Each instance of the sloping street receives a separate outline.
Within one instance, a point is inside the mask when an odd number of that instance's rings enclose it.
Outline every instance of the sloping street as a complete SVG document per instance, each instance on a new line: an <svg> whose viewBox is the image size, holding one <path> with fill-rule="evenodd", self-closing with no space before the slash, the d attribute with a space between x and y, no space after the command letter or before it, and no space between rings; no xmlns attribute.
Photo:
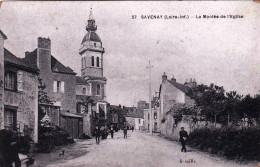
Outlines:
<svg viewBox="0 0 260 167"><path fill-rule="evenodd" d="M110 135L107 140L101 140L100 145L96 145L94 139L83 141L90 147L85 147L81 149L86 149L86 154L77 158L62 161L58 161L52 164L47 165L50 167L62 166L69 167L75 166L80 167L103 167L107 166L120 167L164 167L193 166L206 167L210 166L219 167L252 167L257 164L246 164L242 165L234 161L229 161L222 158L214 157L204 153L188 148L188 152L184 153L180 151L181 147L179 143L169 141L154 134L152 137L150 134L144 132L134 131L128 131L128 138L126 139L123 138L123 131L115 133L114 139L110 139ZM74 152L77 152L77 149L74 149ZM81 142L81 146L85 145Z"/></svg>

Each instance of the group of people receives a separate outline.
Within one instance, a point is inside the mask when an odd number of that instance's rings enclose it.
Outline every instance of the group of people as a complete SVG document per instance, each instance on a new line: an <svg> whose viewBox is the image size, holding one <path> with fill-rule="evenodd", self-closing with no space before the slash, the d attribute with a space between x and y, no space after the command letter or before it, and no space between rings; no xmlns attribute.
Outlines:
<svg viewBox="0 0 260 167"><path fill-rule="evenodd" d="M96 144L99 144L100 142L100 136L102 136L102 140L107 138L109 132L111 135L112 140L114 136L114 129L112 125L108 130L107 126L99 128L99 126L96 126L94 133L95 138L96 140ZM179 133L180 138L179 141L180 141L182 146L181 151L182 152L184 151L185 152L187 151L186 146L187 140L189 137L188 133L184 129L184 127L181 127L181 131ZM128 131L127 127L124 127L123 129L124 139L127 139L127 129ZM131 130L133 131L134 129L132 126Z"/></svg>
<svg viewBox="0 0 260 167"><path fill-rule="evenodd" d="M95 129L94 134L96 140L96 144L99 144L100 142L100 136L102 140L107 138L108 134L110 133L112 139L113 139L115 130L114 129L112 125L109 129L107 126L103 126L100 128L99 128L98 124ZM128 131L127 127L124 127L123 129L124 139L127 139L127 129ZM132 126L131 130L133 131L134 129Z"/></svg>

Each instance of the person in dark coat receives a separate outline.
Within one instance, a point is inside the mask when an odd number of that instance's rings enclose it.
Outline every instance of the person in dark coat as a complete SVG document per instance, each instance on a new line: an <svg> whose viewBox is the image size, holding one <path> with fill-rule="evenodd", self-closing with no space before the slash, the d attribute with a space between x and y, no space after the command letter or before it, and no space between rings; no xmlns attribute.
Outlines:
<svg viewBox="0 0 260 167"><path fill-rule="evenodd" d="M100 140L100 130L98 126L96 126L96 128L94 132L95 137L96 141L96 144L99 144Z"/></svg>
<svg viewBox="0 0 260 167"><path fill-rule="evenodd" d="M132 133L134 131L134 127L132 126L131 130L132 128Z"/></svg>
<svg viewBox="0 0 260 167"><path fill-rule="evenodd" d="M111 136L112 140L113 139L114 131L113 127L112 126L110 130Z"/></svg>
<svg viewBox="0 0 260 167"><path fill-rule="evenodd" d="M189 138L187 131L184 130L184 127L181 127L181 131L179 133L180 137L180 141L182 145L181 152L184 152L182 151L186 152L187 151L185 146L186 146L187 139Z"/></svg>
<svg viewBox="0 0 260 167"><path fill-rule="evenodd" d="M125 140L126 138L127 140L127 130L126 126L123 130Z"/></svg>
<svg viewBox="0 0 260 167"><path fill-rule="evenodd" d="M0 131L0 161L4 161L2 162L0 162L0 166L8 167L12 167L12 163L14 162L15 163L15 167L21 167L21 162L18 155L18 144L17 135L14 133L8 130L4 130L6 129Z"/></svg>

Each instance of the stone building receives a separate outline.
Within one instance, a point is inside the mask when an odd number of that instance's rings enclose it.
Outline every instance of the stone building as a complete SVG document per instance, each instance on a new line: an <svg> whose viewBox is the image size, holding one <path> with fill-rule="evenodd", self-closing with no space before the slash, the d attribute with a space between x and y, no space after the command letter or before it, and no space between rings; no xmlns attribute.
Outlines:
<svg viewBox="0 0 260 167"><path fill-rule="evenodd" d="M153 96L153 99L151 103L152 105L152 109L151 107L152 112L152 116L150 118L150 112L149 108L143 110L144 112L144 126L145 130L150 130L150 119L152 119L152 131L155 132L160 132L159 124L159 120L158 115L160 110L159 105L159 98L155 96L154 98Z"/></svg>
<svg viewBox="0 0 260 167"><path fill-rule="evenodd" d="M38 78L39 70L35 64L29 63L25 60L17 57L4 47L4 42L7 38L0 29L0 129L8 129L13 131L17 131L19 134L24 135L30 136L36 144L38 141Z"/></svg>
<svg viewBox="0 0 260 167"><path fill-rule="evenodd" d="M175 125L175 121L173 115L174 111L171 111L175 108L179 108L183 106L191 106L195 105L195 101L189 97L189 93L193 90L190 88L196 86L196 82L192 81L192 80L188 83L182 84L178 83L174 77L169 80L167 79L167 75L164 73L162 77L162 82L160 86L159 93L159 110L158 119L159 119L158 123L161 133L169 137L171 137L174 133Z"/></svg>
<svg viewBox="0 0 260 167"><path fill-rule="evenodd" d="M78 112L84 115L84 120L83 125L91 125L84 129L84 133L89 134L91 130L95 124L99 124L100 126L106 124L107 118L107 113L106 90L106 84L107 80L103 74L103 66L104 68L103 59L103 55L105 51L100 38L96 32L97 28L93 14L92 9L91 9L87 25L86 27L87 33L83 38L79 52L81 56L81 76L77 76L76 81L76 94L77 98ZM97 120L95 121L91 121L90 118ZM84 102L88 104L83 105Z"/></svg>
<svg viewBox="0 0 260 167"><path fill-rule="evenodd" d="M54 110L52 111L59 112L59 120L58 122L61 127L68 131L73 138L77 138L82 131L82 117L75 114L76 112L76 88L75 90L76 82L76 73L69 67L65 66L52 55L51 50L51 41L49 38L45 38L39 37L38 40L38 47L34 51L30 52L26 52L24 60L28 61L33 65L38 67L40 71L40 75L39 76L42 81L46 86L46 91L49 97L55 102L53 106L60 107L60 110ZM49 114L52 115L58 115L56 114Z"/></svg>
<svg viewBox="0 0 260 167"><path fill-rule="evenodd" d="M127 112L126 116L126 120L128 125L129 130L132 127L134 127L135 130L143 130L144 126L144 114L143 110L139 109L137 111L133 111Z"/></svg>

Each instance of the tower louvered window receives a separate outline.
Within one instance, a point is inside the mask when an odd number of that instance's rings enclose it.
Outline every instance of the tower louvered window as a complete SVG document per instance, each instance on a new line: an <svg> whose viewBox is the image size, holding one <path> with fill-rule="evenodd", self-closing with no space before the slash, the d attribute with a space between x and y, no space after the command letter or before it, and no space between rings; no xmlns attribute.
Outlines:
<svg viewBox="0 0 260 167"><path fill-rule="evenodd" d="M94 57L93 55L91 59L93 60L91 60L92 64L93 67L94 65Z"/></svg>
<svg viewBox="0 0 260 167"><path fill-rule="evenodd" d="M99 58L98 56L96 62L97 60L97 66L98 68L100 64L99 63Z"/></svg>

